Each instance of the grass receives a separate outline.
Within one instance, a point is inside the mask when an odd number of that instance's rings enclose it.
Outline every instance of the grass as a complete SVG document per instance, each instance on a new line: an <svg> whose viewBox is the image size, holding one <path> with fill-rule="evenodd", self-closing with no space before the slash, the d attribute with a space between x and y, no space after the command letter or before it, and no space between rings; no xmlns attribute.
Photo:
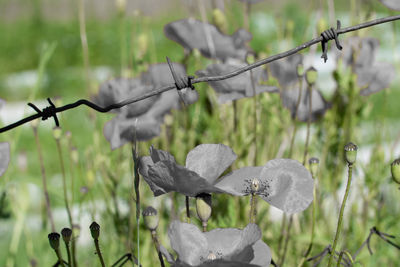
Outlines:
<svg viewBox="0 0 400 267"><path fill-rule="evenodd" d="M97 114L83 107L61 114L60 119L63 130L72 132L71 142L79 151L79 164L69 168L70 155L66 136L61 140L67 173L67 185L73 175L77 181L69 194L74 196L74 217L81 220L78 256L80 265L95 266L98 262L90 236L89 226L93 219L101 224L100 245L107 266L127 252L126 237L123 232L128 215L127 210L132 192L131 152L129 145L112 152L102 133L103 124L114 115L110 114ZM400 93L397 82L390 90L373 95L367 100L372 109L352 124L355 140L360 148L372 144L378 152L370 161L356 164L350 197L359 201L348 202L340 246L354 253L367 236L371 227L376 225L379 230L399 236L400 232L397 223L399 192L388 178L391 159L382 145L386 142L393 143L396 136L389 131L393 123L398 124L398 99ZM19 101L26 102L33 88L9 88L4 82L10 74L37 69L47 47L53 43L57 45L43 71L48 79L39 86L35 99L60 96L65 104L83 97L87 98L92 92L86 88L78 21L61 22L18 20L10 24L0 24L0 96L10 102ZM24 127L0 136L0 141L10 141L12 148L11 161L8 171L0 180L0 191L7 191L7 209L11 214L9 218L0 218L0 266L24 266L32 259L37 260L40 267L55 263L56 259L48 244L47 236L49 227L42 229L43 206L40 170L32 128ZM238 156L234 169L252 164L255 148L253 143L252 120L247 119L253 110L253 99L238 100L239 120L238 132L233 130L233 113L231 105L217 105L214 91L205 84L195 86L200 94L199 103L189 106L185 112L173 111L168 125L164 125L161 137L139 144L139 155L146 155L150 144L163 149L168 148L182 165L188 151L199 143L224 143L231 146ZM155 18L127 19L123 39L119 31L121 22L117 14L109 20L87 20L87 32L91 67L106 66L118 77L121 73L121 48L124 44L135 52L138 44L131 32L146 34L150 41L142 61L150 63L165 62L165 55L178 62L183 56L183 49L163 36L161 27L168 22L184 17L180 12L170 13ZM262 123L258 129L258 165L263 165L266 161L275 157L284 139L290 138L289 131L292 124L289 112L281 107L279 95L263 95L259 97L261 108L259 112ZM345 174L322 165L319 175L320 183L317 191L322 201L317 212L314 246L311 255L320 252L333 238L338 209L332 194L345 182ZM312 37L303 35L308 26L313 24L307 10L291 5L278 11L283 15L276 20L277 27L285 30L263 36L255 35L250 45L257 51L272 54L281 51L279 38L291 39L295 45ZM64 206L59 162L55 141L52 137L51 121L40 122L39 132L48 176L50 196L58 231L69 225ZM213 212L208 228L225 227L243 227L248 223L249 198L238 198L225 195L213 196ZM178 217L185 218L184 197L177 195L154 198L146 183L141 182L140 189L143 205L155 205L160 215L158 235L162 244L169 248L167 232L171 217L170 203L174 201L178 208ZM308 245L311 213L309 208L295 217L286 265L293 266ZM271 208L264 201L257 201L258 216L256 220L263 232L263 240L274 250L277 246L280 224L270 213ZM365 249L357 259L367 266L375 266L379 264L393 265L397 262L398 251L374 237L372 241L373 255L369 256ZM331 141L324 136L331 131L340 137L340 129L329 128L331 114L327 114L327 119L314 124L313 128L322 129L321 137L312 133L308 155L323 158L322 152ZM158 266L158 260L149 234L141 222L140 255L143 266ZM377 131L369 132L367 141L361 138L360 127L365 123L373 124L380 120L388 134ZM240 5L235 4L228 16L230 33L240 25ZM188 72L193 73L212 61L191 57ZM298 137L295 143L293 158L301 160L305 141ZM112 200L112 193L117 193L121 227L116 222L115 206ZM27 159L26 171L18 168L18 156L24 151ZM335 162L344 169L345 165L336 154L329 154L328 158ZM112 189L107 171L116 177L118 186ZM85 196L79 191L83 185L90 190ZM192 222L202 226L192 210ZM381 41L381 45L393 49L388 42ZM359 180L362 171L366 172L365 180ZM172 135L167 141L167 127ZM379 30L370 30L378 37ZM78 208L81 204L82 210L78 218ZM376 10L382 12L386 11L378 6ZM273 252L274 260L278 256Z"/></svg>

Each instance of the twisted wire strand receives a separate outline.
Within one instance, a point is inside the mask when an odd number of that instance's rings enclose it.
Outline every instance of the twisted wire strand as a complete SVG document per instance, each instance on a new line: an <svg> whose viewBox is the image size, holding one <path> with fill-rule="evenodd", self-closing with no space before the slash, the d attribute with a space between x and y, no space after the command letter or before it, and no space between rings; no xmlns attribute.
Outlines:
<svg viewBox="0 0 400 267"><path fill-rule="evenodd" d="M243 67L224 75L193 78L193 76L188 76L187 80L174 76L175 84L164 86L137 97L132 98L104 107L99 106L85 99L81 99L75 102L60 107L56 107L50 104L50 108L41 111L38 109L33 107L33 104L30 105L37 113L20 120L14 123L8 125L0 129L0 133L8 131L38 118L42 118L44 120L50 117L53 117L57 125L58 120L56 114L67 110L75 108L81 105L85 105L101 113L105 113L113 109L120 108L124 106L153 96L173 89L181 90L181 89L189 87L194 89L194 84L204 82L221 81L238 75L255 68L269 63L295 54L311 46L319 43L323 46L326 46L329 40L335 40L337 48L341 47L337 37L342 34L397 20L400 20L400 15L396 15L374 20L345 28L340 28L340 22L338 22L337 29L332 28L324 32L319 36L292 49L285 52L274 55ZM322 57L326 62L324 55L324 48ZM176 74L171 68L172 75ZM166 62L170 62L168 58Z"/></svg>

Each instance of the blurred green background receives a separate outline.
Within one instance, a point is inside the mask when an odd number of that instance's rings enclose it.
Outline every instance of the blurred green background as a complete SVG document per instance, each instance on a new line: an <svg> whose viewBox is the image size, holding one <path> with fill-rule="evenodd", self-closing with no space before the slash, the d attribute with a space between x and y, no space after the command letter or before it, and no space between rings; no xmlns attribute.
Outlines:
<svg viewBox="0 0 400 267"><path fill-rule="evenodd" d="M13 122L32 112L25 104L30 101L45 106L44 98L50 97L58 101L58 105L93 96L101 83L113 77L136 76L150 64L165 61L166 55L178 63L183 57L183 48L166 38L163 33L163 26L167 23L190 16L200 18L197 1L169 0L123 1L102 1L0 0L0 98L6 100L6 104L0 111L3 125ZM59 115L64 135L61 141L66 168L69 198L74 200L72 205L74 218L81 228L78 241L78 257L80 265L97 266L98 262L88 228L92 220L96 220L103 229L100 242L108 266L127 251L127 220L134 218L132 179L132 159L129 145L112 152L102 133L103 124L111 118L113 114L98 114L84 106ZM368 234L368 229L375 225L382 231L400 236L400 228L398 223L400 192L390 181L389 164L399 153L399 101L400 97L399 82L397 77L390 88L369 97L365 102L367 112L354 123L353 136L361 149L362 160L356 173L363 176L365 180L353 182L353 204L348 207L350 220L346 221L341 245L354 253ZM8 141L11 146L11 160L7 172L0 178L1 206L0 231L0 266L49 266L57 262L46 237L51 227L42 220L46 217L37 147L32 128L28 125L0 135L0 142ZM376 0L334 1L335 13L329 13L327 1L279 1L266 0L252 7L250 19L250 31L254 35L250 45L255 51L264 55L272 55L294 47L314 37L313 33L323 26L327 27L340 18L344 27L371 19L395 14ZM151 141L138 144L141 156L147 154L150 144L170 151L180 163L184 162L187 152L200 143L228 143L239 156L234 168L251 164L254 152L252 141L252 125L247 122L248 112L252 111L252 99L240 99L240 132L233 132L231 127L224 125L224 121L233 121L231 105L217 105L214 91L205 84L196 86L200 95L200 102L187 108L186 112L174 112L168 117L161 136ZM259 100L262 105L260 113L262 123L257 132L260 142L258 152L258 165L262 165L277 154L292 124L289 112L281 107L278 95L261 96ZM56 228L60 230L69 225L64 205L60 164L52 131L53 121L40 122L39 134ZM219 195L214 200L214 209L210 227L244 227L247 221L248 200ZM399 21L359 31L359 35L376 37L381 42L377 59L392 62L399 70ZM178 216L184 216L184 197L175 195L154 199L146 183L141 182L142 205L155 205L161 214L159 233L163 245L169 248L167 227L172 217L170 207L172 202L178 205ZM310 213L307 209L295 219L286 265L294 267L308 242ZM337 218L331 207L322 205L319 211L315 245L312 255L316 254L332 241ZM399 251L374 237L372 242L374 255L370 256L365 249L358 258L363 266L375 266L383 263L395 267L399 257ZM263 231L263 239L274 251L280 231L280 220L270 214L268 204L258 201L259 216L257 221ZM329 198L339 187L344 175L325 166L321 171L320 193L322 198ZM140 258L143 266L154 266L158 264L149 233L140 223ZM236 0L225 0L225 11L230 34L243 25L243 4ZM191 57L187 71L190 75L213 61L207 59ZM309 154L318 156L326 145L316 134L312 139ZM295 143L294 158L301 160L305 143L301 138ZM207 20L212 21L212 11L219 1L203 1L207 12ZM326 126L324 121L313 126L314 133ZM135 255L137 256L136 231L132 231ZM324 80L318 80L323 93L329 95L329 90L324 90ZM77 163L71 156L76 150L79 156ZM110 176L114 177L116 183L110 182ZM304 131L306 124L299 124Z"/></svg>

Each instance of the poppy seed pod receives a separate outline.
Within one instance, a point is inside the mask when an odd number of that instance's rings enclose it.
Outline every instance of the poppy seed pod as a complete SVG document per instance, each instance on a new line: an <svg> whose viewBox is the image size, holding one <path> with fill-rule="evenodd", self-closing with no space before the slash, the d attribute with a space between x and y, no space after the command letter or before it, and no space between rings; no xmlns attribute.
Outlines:
<svg viewBox="0 0 400 267"><path fill-rule="evenodd" d="M53 128L53 137L57 140L59 140L61 138L62 132L61 128L56 126L56 127Z"/></svg>
<svg viewBox="0 0 400 267"><path fill-rule="evenodd" d="M400 184L400 158L394 160L391 165L391 171L393 180L397 183Z"/></svg>
<svg viewBox="0 0 400 267"><path fill-rule="evenodd" d="M159 221L157 210L151 206L148 206L144 211L143 209L142 216L144 217L144 221L146 226L149 230L154 231L157 229Z"/></svg>
<svg viewBox="0 0 400 267"><path fill-rule="evenodd" d="M251 188L252 192L257 193L260 188L260 183L259 179L255 178L253 180L252 178L251 184Z"/></svg>
<svg viewBox="0 0 400 267"><path fill-rule="evenodd" d="M347 143L344 148L345 152L345 158L348 164L354 164L356 160L357 153L357 149L358 149L357 145L356 145L351 142Z"/></svg>
<svg viewBox="0 0 400 267"><path fill-rule="evenodd" d="M317 177L316 176L318 172L319 163L319 159L315 157L313 157L309 159L309 164L311 173L313 177Z"/></svg>
<svg viewBox="0 0 400 267"><path fill-rule="evenodd" d="M317 70L313 67L311 67L307 69L306 74L306 80L309 86L310 84L310 86L314 85L317 80L318 75Z"/></svg>
<svg viewBox="0 0 400 267"><path fill-rule="evenodd" d="M63 228L61 232L62 237L65 243L69 243L71 241L72 231L70 228Z"/></svg>
<svg viewBox="0 0 400 267"><path fill-rule="evenodd" d="M206 193L200 193L196 198L196 208L198 216L202 222L207 222L209 219L211 215L212 209L212 202L211 195Z"/></svg>
<svg viewBox="0 0 400 267"><path fill-rule="evenodd" d="M100 225L95 222L91 222L93 223L89 226L91 234L93 239L98 239L100 234Z"/></svg>
<svg viewBox="0 0 400 267"><path fill-rule="evenodd" d="M59 248L59 244L60 234L59 234L55 232L48 234L48 236L49 242L51 247L55 250L57 250Z"/></svg>

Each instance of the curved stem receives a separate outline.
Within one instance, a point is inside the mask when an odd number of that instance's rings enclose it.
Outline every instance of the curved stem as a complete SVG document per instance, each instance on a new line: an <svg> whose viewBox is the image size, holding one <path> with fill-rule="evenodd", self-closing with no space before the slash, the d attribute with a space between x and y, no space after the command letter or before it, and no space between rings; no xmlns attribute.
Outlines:
<svg viewBox="0 0 400 267"><path fill-rule="evenodd" d="M66 241L65 244L66 249L67 253L68 261L68 266L73 266L72 264L72 260L70 248L68 243Z"/></svg>
<svg viewBox="0 0 400 267"><path fill-rule="evenodd" d="M105 266L104 260L100 249L99 242L99 241L96 237L94 240L96 251L96 253L98 256L102 267L106 267Z"/></svg>
<svg viewBox="0 0 400 267"><path fill-rule="evenodd" d="M190 223L190 211L189 198L190 197L186 196L185 197L186 211L187 223Z"/></svg>
<svg viewBox="0 0 400 267"><path fill-rule="evenodd" d="M339 216L336 233L332 249L333 252L335 251L340 234L342 226L343 216L345 206L348 196L350 188L352 177L352 170L353 164L348 164L348 179L345 194L342 203L340 211ZM329 258L328 267L330 267L331 266L334 253L332 253L331 254Z"/></svg>

